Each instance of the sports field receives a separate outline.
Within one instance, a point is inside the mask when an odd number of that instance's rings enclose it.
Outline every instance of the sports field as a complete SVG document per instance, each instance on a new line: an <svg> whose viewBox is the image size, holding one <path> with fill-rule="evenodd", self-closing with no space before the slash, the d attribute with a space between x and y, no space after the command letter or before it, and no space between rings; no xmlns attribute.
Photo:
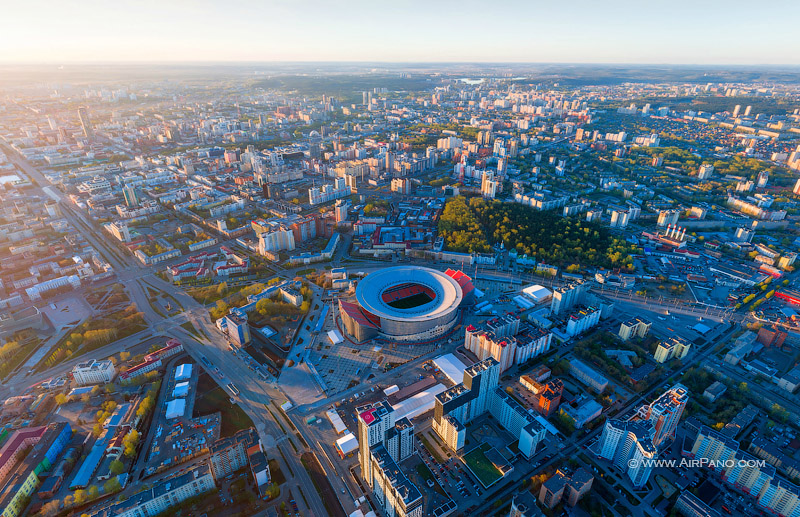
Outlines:
<svg viewBox="0 0 800 517"><path fill-rule="evenodd" d="M397 309L407 309L417 307L428 303L433 299L425 293L418 293L407 297L392 301L387 304Z"/></svg>
<svg viewBox="0 0 800 517"><path fill-rule="evenodd" d="M467 466L480 481L483 486L487 488L495 483L504 476L501 473L486 456L485 451L492 448L488 444L484 444L479 447L477 447L464 456L464 460Z"/></svg>

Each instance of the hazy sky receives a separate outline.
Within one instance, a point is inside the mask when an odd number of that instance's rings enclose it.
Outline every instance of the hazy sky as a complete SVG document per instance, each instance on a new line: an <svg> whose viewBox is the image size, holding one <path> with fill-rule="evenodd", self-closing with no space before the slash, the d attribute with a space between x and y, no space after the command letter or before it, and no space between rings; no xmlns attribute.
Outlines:
<svg viewBox="0 0 800 517"><path fill-rule="evenodd" d="M800 0L673 0L665 2L646 0L530 0L518 1L426 0L368 0L157 0L26 0L9 2L0 11L0 61L13 62L172 61L475 61L728 64L800 64Z"/></svg>

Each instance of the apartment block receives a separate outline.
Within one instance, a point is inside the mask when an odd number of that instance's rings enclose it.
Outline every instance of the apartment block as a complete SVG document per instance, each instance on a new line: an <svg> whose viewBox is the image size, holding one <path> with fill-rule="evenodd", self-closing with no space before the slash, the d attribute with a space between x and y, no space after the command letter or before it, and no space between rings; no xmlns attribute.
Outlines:
<svg viewBox="0 0 800 517"><path fill-rule="evenodd" d="M557 470L555 474L542 484L539 494L539 502L548 508L552 509L564 499L569 506L575 506L581 498L591 490L594 477L581 467L577 469L574 473L570 475L561 470Z"/></svg>
<svg viewBox="0 0 800 517"><path fill-rule="evenodd" d="M649 320L638 316L629 319L622 323L619 331L619 335L622 340L626 341L632 338L644 338L648 333L652 324Z"/></svg>
<svg viewBox="0 0 800 517"><path fill-rule="evenodd" d="M655 362L664 363L672 359L681 359L687 356L691 348L691 343L682 337L676 336L672 336L659 343L654 354Z"/></svg>
<svg viewBox="0 0 800 517"><path fill-rule="evenodd" d="M655 460L657 453L656 448L652 442L653 429L651 424L646 421L626 421L611 419L606 422L603 432L599 441L600 456L612 462L614 466L627 475L634 487L641 487L646 483L650 476L653 467L651 460Z"/></svg>

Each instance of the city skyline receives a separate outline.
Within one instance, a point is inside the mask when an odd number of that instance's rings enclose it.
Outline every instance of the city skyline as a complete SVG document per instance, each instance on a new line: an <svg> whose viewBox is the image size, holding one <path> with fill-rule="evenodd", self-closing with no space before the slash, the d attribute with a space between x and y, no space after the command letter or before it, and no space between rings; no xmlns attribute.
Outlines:
<svg viewBox="0 0 800 517"><path fill-rule="evenodd" d="M239 1L223 5L215 2L157 4L153 1L116 3L113 12L95 0L72 5L42 0L7 7L0 25L0 63L151 62L451 62L574 63L774 65L800 65L800 41L784 37L793 30L792 22L800 17L800 5L787 1L771 2L771 9L780 16L748 17L749 6L739 1L698 5L684 0L674 3L668 13L627 1L604 5L581 1L567 6L512 2L490 8L482 2L438 2L433 4L413 1L400 6L373 5L359 1L342 7L314 0L302 2L270 2L262 6Z"/></svg>

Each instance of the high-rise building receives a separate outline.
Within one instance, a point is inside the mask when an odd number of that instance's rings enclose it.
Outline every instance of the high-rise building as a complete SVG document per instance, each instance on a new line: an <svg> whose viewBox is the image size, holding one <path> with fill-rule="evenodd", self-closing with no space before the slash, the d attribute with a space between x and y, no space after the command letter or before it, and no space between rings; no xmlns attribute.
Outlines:
<svg viewBox="0 0 800 517"><path fill-rule="evenodd" d="M498 361L491 357L465 369L462 383L436 395L434 409L433 428L447 446L454 451L462 451L465 445L466 425L479 416L488 412L513 436L519 438L518 448L525 457L530 458L545 435L545 427L516 400L498 386L500 366Z"/></svg>
<svg viewBox="0 0 800 517"><path fill-rule="evenodd" d="M629 222L630 218L630 214L629 210L613 210L611 213L611 219L610 226L616 228L626 228Z"/></svg>
<svg viewBox="0 0 800 517"><path fill-rule="evenodd" d="M653 467L653 461L658 453L652 442L653 429L651 424L646 421L626 421L614 419L606 420L604 429L599 441L600 457L612 461L613 465L628 476L634 487L641 487L647 482Z"/></svg>
<svg viewBox="0 0 800 517"><path fill-rule="evenodd" d="M568 284L554 290L551 302L551 312L557 315L568 311L577 305L584 303L588 292L591 286L590 282L583 280L575 280Z"/></svg>
<svg viewBox="0 0 800 517"><path fill-rule="evenodd" d="M690 458L706 460L708 467L718 473L724 482L742 492L746 493L755 498L755 508L776 515L796 515L800 509L800 488L786 479L778 476L774 465L760 464L759 459L744 451L739 450L739 444L736 440L702 425L689 456Z"/></svg>
<svg viewBox="0 0 800 517"><path fill-rule="evenodd" d="M125 202L128 207L138 207L140 203L139 197L135 187L130 185L123 187L123 194Z"/></svg>
<svg viewBox="0 0 800 517"><path fill-rule="evenodd" d="M227 331L228 338L233 342L240 347L247 345L251 339L248 320L246 318L231 314L225 315L225 327Z"/></svg>
<svg viewBox="0 0 800 517"><path fill-rule="evenodd" d="M736 242L751 242L755 234L755 230L751 229L752 228L739 227L735 232L734 238Z"/></svg>
<svg viewBox="0 0 800 517"><path fill-rule="evenodd" d="M242 430L231 436L218 440L209 448L210 454L210 459L209 463L214 479L219 481L228 475L248 465L248 456L247 452L250 447L259 443L258 436L254 428Z"/></svg>
<svg viewBox="0 0 800 517"><path fill-rule="evenodd" d="M669 225L677 225L680 213L678 210L660 210L657 222L657 226L661 227L665 227Z"/></svg>
<svg viewBox="0 0 800 517"><path fill-rule="evenodd" d="M576 336L595 326L599 323L601 312L599 308L591 306L581 308L570 315L567 319L566 334L570 336Z"/></svg>
<svg viewBox="0 0 800 517"><path fill-rule="evenodd" d="M767 171L761 171L758 176L757 181L757 187L762 188L766 187L768 183L769 177L769 172Z"/></svg>
<svg viewBox="0 0 800 517"><path fill-rule="evenodd" d="M796 195L800 195L800 178L798 178L793 188L793 193Z"/></svg>
<svg viewBox="0 0 800 517"><path fill-rule="evenodd" d="M406 417L395 422L395 411L386 400L377 403L361 406L356 409L359 428L359 459L362 469L362 475L367 483L372 487L371 461L369 457L371 448L377 445L383 445L395 461L402 461L412 454L414 441L414 427Z"/></svg>
<svg viewBox="0 0 800 517"><path fill-rule="evenodd" d="M345 200L337 200L334 208L335 216L335 220L337 224L341 224L347 221L348 215L349 203Z"/></svg>
<svg viewBox="0 0 800 517"><path fill-rule="evenodd" d="M87 107L82 107L78 109L78 113L79 119L81 124L86 138L91 139L94 137L94 131L89 117Z"/></svg>
<svg viewBox="0 0 800 517"><path fill-rule="evenodd" d="M681 384L676 384L650 404L641 407L637 413L637 418L648 421L652 425L653 431L652 442L654 446L658 447L666 440L675 437L677 427L689 398L689 390Z"/></svg>
<svg viewBox="0 0 800 517"><path fill-rule="evenodd" d="M736 105L734 108L732 115L733 117L734 118L738 117L739 114L741 109L741 105Z"/></svg>
<svg viewBox="0 0 800 517"><path fill-rule="evenodd" d="M419 491L400 470L397 463L411 456L414 450L414 426L407 417L395 421L395 410L385 400L356 408L358 426L359 460L363 479L372 490L375 497L388 515L422 517L422 499Z"/></svg>
<svg viewBox="0 0 800 517"><path fill-rule="evenodd" d="M489 198L493 199L496 194L498 182L495 178L495 174L490 171L484 171L482 178L481 189L481 193L484 198Z"/></svg>
<svg viewBox="0 0 800 517"><path fill-rule="evenodd" d="M480 324L467 326L465 333L465 348L473 352L481 361L493 356L500 364L500 372L504 371L514 364L514 360L516 349L516 342L513 336L519 331L521 321L518 317L509 314L490 319Z"/></svg>
<svg viewBox="0 0 800 517"><path fill-rule="evenodd" d="M714 171L714 166L710 164L702 164L698 171L698 179L702 181L708 179Z"/></svg>

